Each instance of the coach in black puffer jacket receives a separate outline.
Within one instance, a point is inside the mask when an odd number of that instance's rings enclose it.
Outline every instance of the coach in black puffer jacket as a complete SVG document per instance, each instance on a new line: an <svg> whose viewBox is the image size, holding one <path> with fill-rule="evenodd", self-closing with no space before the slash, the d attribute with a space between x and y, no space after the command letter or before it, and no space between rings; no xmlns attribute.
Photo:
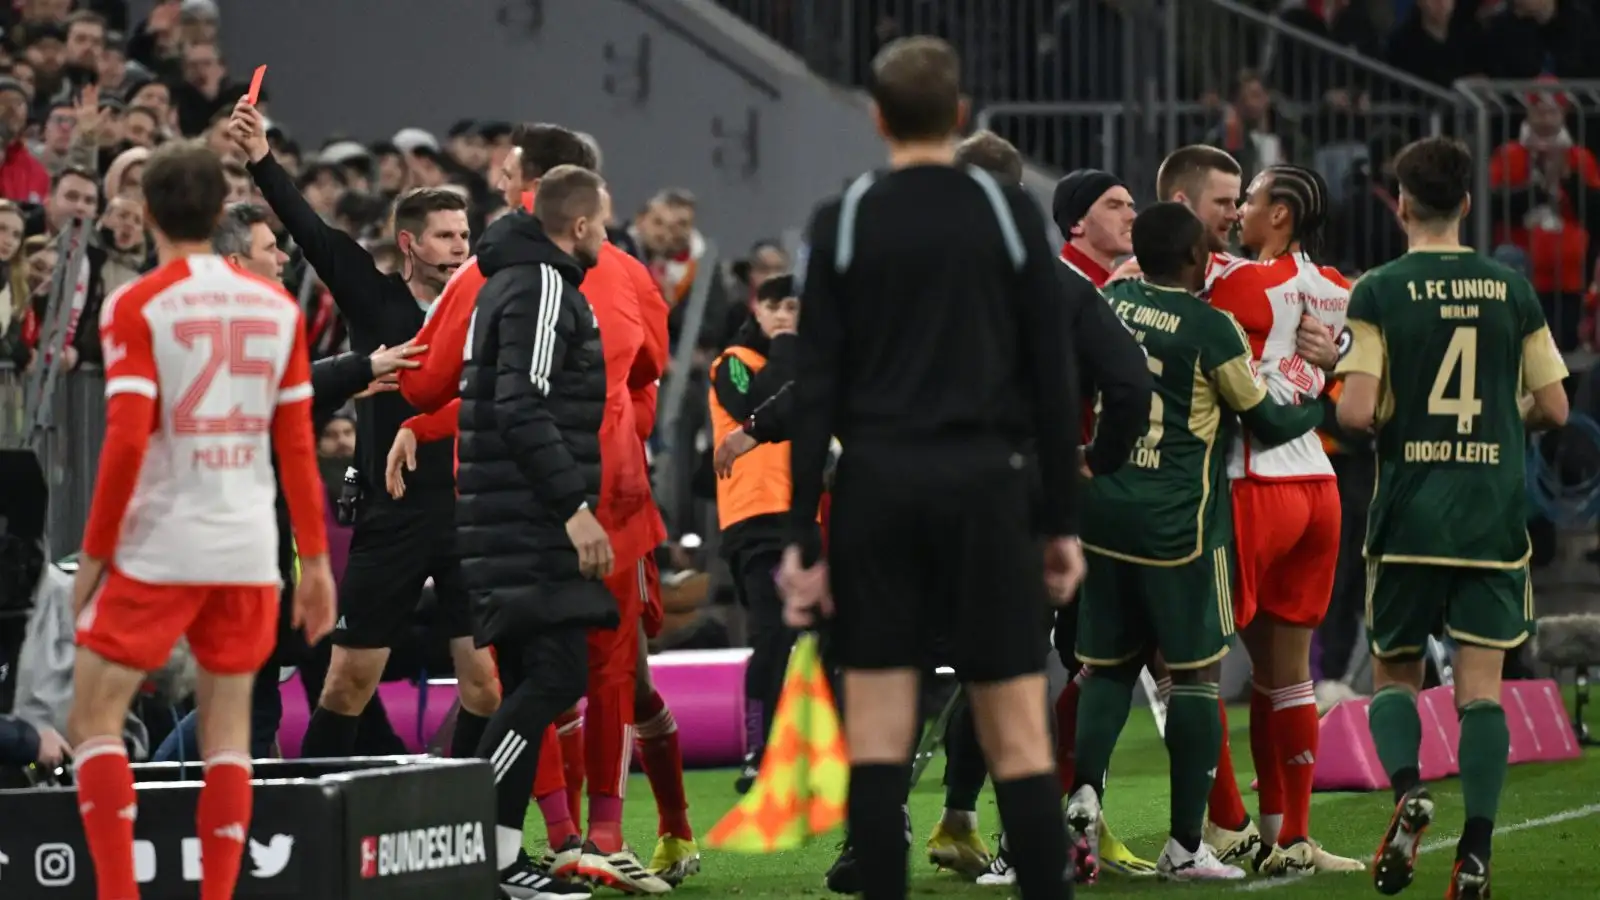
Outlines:
<svg viewBox="0 0 1600 900"><path fill-rule="evenodd" d="M536 216L515 211L488 228L479 245L478 264L488 280L479 293L463 367L460 414L457 524L463 574L472 600L478 646L503 645L560 626L615 627L619 618L616 603L600 581L583 577L566 522L584 506L595 509L602 475L598 435L605 403L604 362L596 318L579 289L585 270L569 251L557 245ZM558 239L572 245L572 235L558 231Z"/></svg>

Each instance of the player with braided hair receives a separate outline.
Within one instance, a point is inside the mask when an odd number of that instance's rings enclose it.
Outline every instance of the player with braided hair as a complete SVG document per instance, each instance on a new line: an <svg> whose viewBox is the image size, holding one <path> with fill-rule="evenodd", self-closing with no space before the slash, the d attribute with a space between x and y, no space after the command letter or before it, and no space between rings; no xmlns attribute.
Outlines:
<svg viewBox="0 0 1600 900"><path fill-rule="evenodd" d="M1325 614L1330 599L1340 537L1340 504L1333 469L1315 433L1270 448L1245 431L1236 438L1229 456L1238 568L1232 615L1252 658L1251 749L1258 775L1261 848L1254 862L1267 875L1362 869L1362 863L1329 854L1309 839L1309 810L1318 739L1318 720L1309 669L1311 636ZM1332 337L1344 331L1351 286L1337 271L1314 262L1331 202L1322 176L1300 166L1278 165L1267 168L1251 182L1240 216L1241 240L1255 258L1234 261L1212 282L1211 303L1235 317L1247 335L1257 370L1272 398L1287 404L1320 394L1338 357ZM1319 321L1330 339L1309 350L1296 336L1306 314ZM1217 847L1234 845L1222 827L1210 825L1207 840Z"/></svg>

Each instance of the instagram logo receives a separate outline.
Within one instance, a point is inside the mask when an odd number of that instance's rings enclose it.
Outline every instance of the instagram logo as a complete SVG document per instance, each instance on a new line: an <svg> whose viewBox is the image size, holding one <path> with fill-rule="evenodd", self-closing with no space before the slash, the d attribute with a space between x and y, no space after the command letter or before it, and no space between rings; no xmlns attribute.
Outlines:
<svg viewBox="0 0 1600 900"><path fill-rule="evenodd" d="M76 872L75 850L70 846L62 843L47 843L36 848L35 859L36 879L42 887L61 887L74 883Z"/></svg>
<svg viewBox="0 0 1600 900"><path fill-rule="evenodd" d="M376 837L364 837L361 843L360 874L362 878L372 878L377 876L378 841Z"/></svg>

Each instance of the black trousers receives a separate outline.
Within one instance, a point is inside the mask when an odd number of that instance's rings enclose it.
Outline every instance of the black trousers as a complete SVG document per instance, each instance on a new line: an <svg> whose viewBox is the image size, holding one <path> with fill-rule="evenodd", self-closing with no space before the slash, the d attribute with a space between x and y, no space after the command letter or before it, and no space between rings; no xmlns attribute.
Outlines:
<svg viewBox="0 0 1600 900"><path fill-rule="evenodd" d="M585 694L588 676L587 630L578 626L554 626L519 641L494 645L503 693L502 704L490 720L475 754L490 761L495 770L498 826L520 829L529 806L536 774L541 739L546 728Z"/></svg>
<svg viewBox="0 0 1600 900"><path fill-rule="evenodd" d="M799 633L783 622L783 602L777 591L774 574L781 560L782 547L773 546L737 551L730 560L736 597L747 613L749 641L752 652L745 674L744 689L746 704L746 744L755 758L759 758L770 730L780 693L790 651Z"/></svg>

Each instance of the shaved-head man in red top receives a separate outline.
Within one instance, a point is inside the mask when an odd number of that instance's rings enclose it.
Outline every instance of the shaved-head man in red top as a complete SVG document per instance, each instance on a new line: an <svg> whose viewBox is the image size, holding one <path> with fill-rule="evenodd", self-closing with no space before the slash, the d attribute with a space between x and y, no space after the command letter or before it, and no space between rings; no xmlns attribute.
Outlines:
<svg viewBox="0 0 1600 900"><path fill-rule="evenodd" d="M581 286L599 321L607 373L607 406L600 436L603 462L599 520L610 537L617 565L607 583L618 601L623 623L615 630L591 631L588 703L580 732L577 720L563 725L560 747L546 736L535 793L550 830L550 851L544 860L554 876L580 875L630 892L659 893L699 870L699 855L687 817L675 721L648 679L643 634L660 626L659 585L652 552L666 534L651 491L643 443L655 425L656 387L667 359L667 307L647 268L609 243ZM415 444L456 434L456 396L463 348L483 276L470 260L448 284L417 339L431 347L418 370L407 372L400 388L408 401L428 412L406 423L390 456L390 489L403 491L403 470ZM598 152L592 141L558 125L530 125L519 128L500 177L509 204L526 205L536 193L540 177L555 165L572 164L599 170ZM623 842L620 827L622 802L634 739L638 740L660 814L659 840L648 871ZM578 791L587 773L590 803L587 841L576 831ZM561 762L567 771L565 796L559 796Z"/></svg>

